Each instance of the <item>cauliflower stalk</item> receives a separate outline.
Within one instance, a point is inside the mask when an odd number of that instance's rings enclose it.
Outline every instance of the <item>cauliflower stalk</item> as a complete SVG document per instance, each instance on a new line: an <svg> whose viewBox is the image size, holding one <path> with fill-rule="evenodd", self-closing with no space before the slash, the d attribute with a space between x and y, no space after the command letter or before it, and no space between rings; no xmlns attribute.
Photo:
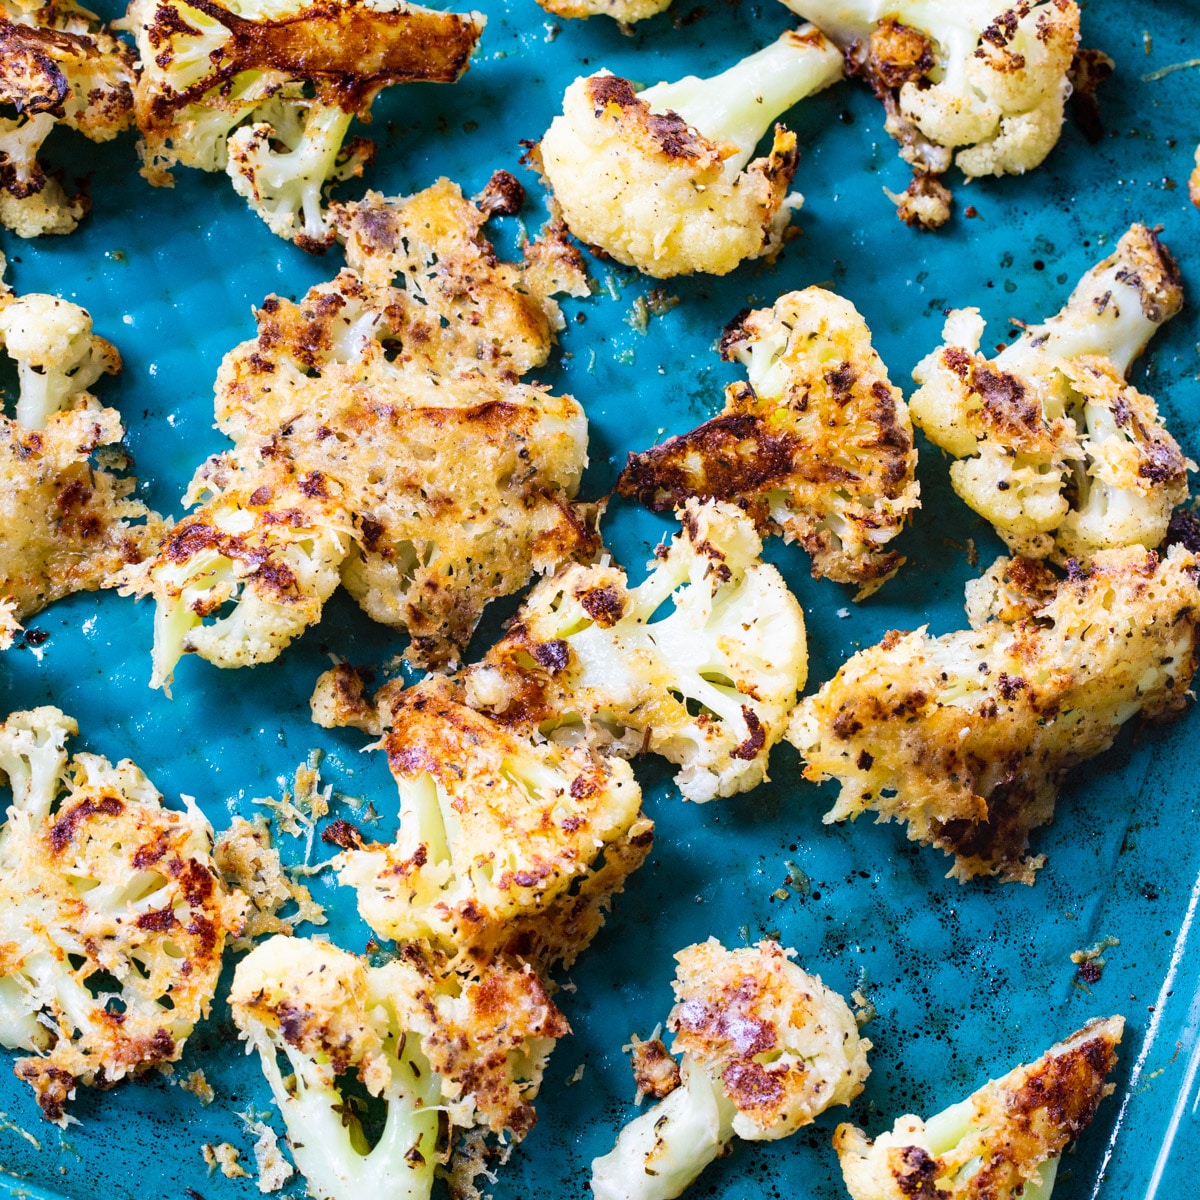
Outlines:
<svg viewBox="0 0 1200 1200"><path fill-rule="evenodd" d="M888 546L918 503L919 487L915 479L916 456L908 410L874 350L866 324L850 302L824 289L814 287L780 296L772 308L751 311L727 329L721 343L722 356L746 366L749 382L728 385L724 412L702 426L631 457L617 484L620 494L634 496L656 510L681 504L690 496L734 502L751 515L760 531L780 533L786 541L798 540L813 557L812 575L858 584L860 597L873 591L894 574L905 560Z"/></svg>
<svg viewBox="0 0 1200 1200"><path fill-rule="evenodd" d="M660 549L643 584L630 588L624 572L614 565L568 566L532 590L503 640L465 674L468 703L510 724L540 731L562 742L580 739L609 752L630 755L647 749L682 767L675 780L685 799L702 802L748 790L765 779L770 748L780 739L807 673L807 647L802 610L776 569L760 560L761 541L750 519L731 504L690 500L680 513L683 531Z"/></svg>
<svg viewBox="0 0 1200 1200"><path fill-rule="evenodd" d="M886 107L886 129L900 144L900 154L914 169L913 183L903 195L890 195L908 224L935 229L950 217L950 194L937 180L954 162L967 177L1023 173L1040 165L1057 143L1071 86L1068 76L1078 44L1080 12L1075 0L1035 0L1015 6L1000 0L838 0L782 0L789 9L817 25L844 50L849 71L863 77Z"/></svg>
<svg viewBox="0 0 1200 1200"><path fill-rule="evenodd" d="M11 714L0 727L0 771L12 787L13 801L0 834L0 1044L31 1053L15 1062L16 1075L32 1085L45 1118L65 1127L69 1120L65 1106L79 1084L108 1086L137 1071L177 1059L196 1022L208 1012L219 975L224 942L240 930L245 900L226 891L212 863L212 828L189 797L182 812L163 809L158 791L128 759L114 766L99 756L81 753L68 760L65 740L78 731L75 722L53 707Z"/></svg>
<svg viewBox="0 0 1200 1200"><path fill-rule="evenodd" d="M1116 1063L1116 1047L1122 1039L1124 1018L1117 1016L1091 1021L1033 1063L1018 1067L926 1121L912 1115L898 1118L893 1129L872 1140L852 1125L840 1124L833 1138L851 1200L905 1200L917 1194L962 1200L1050 1200L1061 1154L1091 1122L1101 1100L1114 1089L1104 1081Z"/></svg>
<svg viewBox="0 0 1200 1200"><path fill-rule="evenodd" d="M1114 253L1083 276L1061 311L1040 325L1026 327L1019 338L989 361L977 351L984 327L976 309L956 310L947 317L943 344L913 370L920 387L909 404L913 419L932 441L955 456L950 478L958 495L991 522L1011 549L1024 556L1085 557L1096 550L1127 545L1159 546L1166 534L1171 511L1188 496L1187 470L1194 469L1164 425L1153 399L1124 382L1129 366L1158 327L1180 310L1183 296L1176 264L1154 233L1136 224L1119 241Z"/></svg>
<svg viewBox="0 0 1200 1200"><path fill-rule="evenodd" d="M1086 570L1074 563L1065 581L1036 561L1003 558L967 589L971 629L932 638L924 628L911 633L891 632L879 644L856 653L820 691L799 704L787 735L805 760L804 776L817 783L833 776L842 786L826 822L841 821L873 808L882 820L905 820L910 839L936 846L955 857L951 875L963 880L984 874L1030 884L1046 859L1025 854L1032 830L1052 820L1058 783L1069 768L1108 749L1124 723L1138 713L1150 718L1169 716L1183 707L1197 664L1197 564L1193 553L1177 544L1163 558L1140 547L1098 551Z"/></svg>
<svg viewBox="0 0 1200 1200"><path fill-rule="evenodd" d="M795 953L769 940L730 952L712 938L677 953L676 1002L668 1020L676 1053L682 1052L681 1084L664 1099L624 1127L612 1152L594 1160L591 1186L597 1200L669 1200L680 1195L714 1159L724 1154L735 1136L750 1140L775 1140L790 1135L831 1106L848 1103L860 1093L869 1071L866 1055L871 1043L859 1037L857 1023L843 999L789 960Z"/></svg>
<svg viewBox="0 0 1200 1200"><path fill-rule="evenodd" d="M143 68L136 86L135 112L144 141L142 174L154 185L169 186L176 163L211 171L226 170L238 191L273 232L310 251L321 252L334 241L334 227L322 200L329 184L361 173L374 148L362 138L344 142L353 115L368 121L373 98L387 85L418 80L451 83L463 74L486 21L480 13L443 13L399 0L324 0L314 5L295 0L237 0L224 6L207 0L201 8L180 0L133 0L126 24L135 34Z"/></svg>
<svg viewBox="0 0 1200 1200"><path fill-rule="evenodd" d="M778 115L841 77L841 59L836 48L811 25L791 32L721 74L706 80L691 76L635 93L630 81L606 72L576 79L565 92L563 114L555 118L537 148L537 160L567 226L579 239L658 279L697 272L725 275L746 258L774 257L782 246L783 232L802 198L787 195L798 160L795 135L777 125L769 155L750 162L756 146Z"/></svg>

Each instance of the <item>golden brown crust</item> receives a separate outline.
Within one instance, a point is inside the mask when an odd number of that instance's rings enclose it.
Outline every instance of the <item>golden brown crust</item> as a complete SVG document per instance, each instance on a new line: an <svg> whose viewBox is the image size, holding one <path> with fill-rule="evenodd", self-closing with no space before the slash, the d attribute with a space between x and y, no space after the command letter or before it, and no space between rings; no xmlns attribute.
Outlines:
<svg viewBox="0 0 1200 1200"><path fill-rule="evenodd" d="M646 1096L661 1099L668 1095L680 1085L681 1077L679 1064L670 1054L661 1039L654 1037L644 1041L633 1035L630 1042L631 1062L639 1097Z"/></svg>

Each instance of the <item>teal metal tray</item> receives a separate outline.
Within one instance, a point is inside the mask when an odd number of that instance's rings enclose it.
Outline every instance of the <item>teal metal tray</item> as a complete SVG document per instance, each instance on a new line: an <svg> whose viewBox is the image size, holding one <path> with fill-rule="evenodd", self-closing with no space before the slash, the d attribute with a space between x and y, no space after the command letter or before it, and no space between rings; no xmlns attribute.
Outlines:
<svg viewBox="0 0 1200 1200"><path fill-rule="evenodd" d="M658 832L655 847L559 997L575 1032L557 1047L539 1101L540 1121L491 1188L498 1200L585 1195L589 1164L632 1113L633 1082L620 1047L667 1015L675 949L714 933L731 946L775 931L807 967L844 994L859 986L874 1002L872 1076L850 1115L874 1133L902 1111L930 1114L1099 1013L1123 1012L1129 1020L1113 1095L1059 1173L1059 1200L1190 1197L1200 1153L1200 975L1197 708L1166 728L1129 729L1109 755L1071 777L1053 825L1036 839L1050 860L1034 888L949 882L940 854L908 844L898 826L823 827L833 791L803 783L791 749L777 751L770 786L704 808L682 804L659 763L636 764ZM544 381L579 397L591 420L590 497L610 489L626 456L717 411L733 371L713 351L720 328L740 309L817 282L843 293L865 314L893 380L909 392L911 367L938 342L943 308L976 304L990 322L988 343L1006 340L1008 316L1033 320L1056 309L1076 279L1133 220L1156 224L1180 258L1191 301L1135 368L1136 383L1156 396L1183 448L1199 459L1200 216L1185 197L1200 109L1200 69L1145 77L1199 51L1200 18L1185 0L1134 5L1092 0L1084 14L1085 43L1110 52L1119 70L1102 95L1106 135L1092 146L1070 125L1046 165L1031 176L958 187L958 217L938 236L902 227L881 190L907 182L877 106L863 88L843 83L801 106L789 119L801 138L802 234L772 267L751 263L726 278L668 282L681 304L638 331L630 313L654 282L590 259L597 294L565 306L570 321ZM18 291L56 291L84 305L126 358L123 375L96 386L124 415L144 499L172 514L196 464L225 443L212 427L212 383L222 354L253 332L251 308L272 291L294 296L338 270L339 252L314 260L271 236L222 178L180 170L174 191L153 190L137 176L133 137L96 149L63 132L51 139L50 156L90 181L94 211L70 239L3 243ZM30 622L48 640L0 656L2 710L53 702L80 720L79 747L139 762L170 800L192 793L218 827L278 787L314 747L326 752L322 772L340 794L368 798L394 826L396 795L381 755L361 755L362 737L310 725L307 698L331 651L358 663L381 663L403 647L344 598L275 664L234 674L185 660L171 702L148 688L152 608L110 594L74 596ZM793 20L780 4L684 0L626 37L610 21L558 22L527 0L481 0L490 20L472 70L453 89L416 85L383 94L375 109L379 159L361 185L407 194L445 173L473 193L501 166L524 177L532 193L523 219L540 224L537 181L519 168L520 139L540 136L574 75L606 66L643 83L716 69L773 38ZM0 1068L0 1192L42 1197L183 1197L223 1200L259 1195L252 1181L207 1174L200 1144L230 1140L253 1162L241 1112L271 1109L256 1061L243 1057L222 996L189 1043L174 1080L201 1065L217 1096L208 1108L160 1074L105 1093L81 1091L68 1132L41 1123L29 1090ZM945 457L921 443L922 510L901 543L910 560L898 578L862 605L836 584L811 581L804 553L773 542L767 549L801 599L809 622L812 688L829 678L849 654L895 627L961 628L963 584L1002 548L949 489ZM838 1113L780 1144L741 1145L696 1184L696 1197L845 1196L829 1140ZM618 500L605 521L607 544L636 574L669 523ZM312 886L332 915L325 931L353 950L367 941L350 895L322 876ZM1109 935L1120 939L1098 984L1079 987L1069 953ZM812 891L775 900L790 860L807 874ZM485 647L516 600L492 608L474 646ZM515 242L517 222L499 221L501 245Z"/></svg>

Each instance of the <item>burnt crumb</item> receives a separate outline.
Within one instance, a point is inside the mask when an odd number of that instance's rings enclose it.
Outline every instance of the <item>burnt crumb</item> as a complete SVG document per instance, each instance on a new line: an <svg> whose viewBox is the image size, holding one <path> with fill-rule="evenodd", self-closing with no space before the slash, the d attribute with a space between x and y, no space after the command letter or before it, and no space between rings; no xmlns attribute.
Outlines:
<svg viewBox="0 0 1200 1200"><path fill-rule="evenodd" d="M23 640L26 645L32 647L38 647L44 644L51 636L49 631L38 629L29 629L24 632Z"/></svg>
<svg viewBox="0 0 1200 1200"><path fill-rule="evenodd" d="M361 848L364 843L361 833L356 826L347 820L340 818L330 823L321 833L321 841L344 850Z"/></svg>
<svg viewBox="0 0 1200 1200"><path fill-rule="evenodd" d="M1078 965L1077 971L1078 978L1083 982L1089 984L1097 983L1102 978L1103 968L1096 960L1088 960Z"/></svg>
<svg viewBox="0 0 1200 1200"><path fill-rule="evenodd" d="M526 194L523 185L508 171L502 169L495 171L482 192L474 198L474 202L488 218L494 215L511 216L519 212L525 201Z"/></svg>

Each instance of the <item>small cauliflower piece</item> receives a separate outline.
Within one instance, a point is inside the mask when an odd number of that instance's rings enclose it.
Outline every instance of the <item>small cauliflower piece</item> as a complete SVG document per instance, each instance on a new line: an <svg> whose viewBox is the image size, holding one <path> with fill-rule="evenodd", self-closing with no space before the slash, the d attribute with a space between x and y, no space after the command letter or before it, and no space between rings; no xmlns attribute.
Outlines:
<svg viewBox="0 0 1200 1200"><path fill-rule="evenodd" d="M360 173L373 154L373 145L362 138L344 142L353 115L368 121L375 96L387 85L413 81L453 83L464 73L486 20L480 13L443 13L401 0L322 0L314 5L300 0L234 0L226 6L207 0L199 6L183 0L132 0L126 23L136 36L142 67L136 87L135 113L144 141L142 174L155 186L170 186L176 163L209 171L227 170L236 189L275 233L312 252L323 252L335 239L334 225L323 203L327 185Z"/></svg>
<svg viewBox="0 0 1200 1200"><path fill-rule="evenodd" d="M1115 252L1083 276L1062 310L1041 325L1025 327L1020 337L990 361L977 352L984 327L976 309L956 310L946 320L943 345L919 363L912 376L921 386L909 402L912 419L932 441L958 459L950 467L952 485L966 503L990 521L1013 552L1029 557L1085 557L1096 550L1127 545L1159 546L1165 537L1171 511L1188 497L1187 471L1194 468L1165 427L1153 399L1124 382L1129 366L1158 327L1180 310L1183 298L1177 265L1153 232L1136 224L1119 241Z"/></svg>
<svg viewBox="0 0 1200 1200"><path fill-rule="evenodd" d="M1195 166L1189 178L1189 197L1194 205L1200 209L1200 146L1198 146L1195 155Z"/></svg>
<svg viewBox="0 0 1200 1200"><path fill-rule="evenodd" d="M1104 1081L1116 1063L1115 1047L1121 1042L1124 1018L1094 1019L1031 1064L1019 1066L926 1122L913 1115L898 1118L892 1130L872 1140L851 1124L838 1125L833 1141L852 1200L908 1200L917 1195L949 1200L1050 1200L1061 1153L1090 1125L1100 1101L1115 1089Z"/></svg>
<svg viewBox="0 0 1200 1200"><path fill-rule="evenodd" d="M672 0L537 0L541 7L548 12L560 17L583 19L599 15L609 16L625 27L663 12L670 7Z"/></svg>
<svg viewBox="0 0 1200 1200"><path fill-rule="evenodd" d="M452 1120L468 1125L478 1120L519 1137L534 1123L529 1101L536 1093L546 1052L569 1028L532 971L495 966L474 982L434 974L418 957L401 958L377 968L329 943L277 936L260 945L236 967L230 1000L235 1023L260 1062L287 1127L292 1154L313 1195L323 1200L352 1200L380 1196L427 1200L440 1157L439 1112L448 1109ZM353 1069L369 1093L387 1101L387 1121L375 1145L370 1146L350 1105L345 1102L338 1078ZM284 1054L294 1074L285 1077L276 1059Z"/></svg>
<svg viewBox="0 0 1200 1200"><path fill-rule="evenodd" d="M208 1012L220 972L223 943L241 929L244 901L226 890L212 863L212 829L190 797L183 812L163 809L159 792L130 760L112 765L97 755L81 753L68 760L66 739L77 732L76 723L57 709L45 707L10 715L0 728L0 770L12 787L13 801L0 834L0 1044L32 1053L16 1061L15 1074L32 1085L45 1118L65 1128L69 1120L65 1107L79 1084L108 1086L148 1066L177 1060L197 1021Z"/></svg>
<svg viewBox="0 0 1200 1200"><path fill-rule="evenodd" d="M1023 173L1040 165L1058 141L1071 88L1068 76L1078 46L1080 11L1074 0L1035 0L1015 5L1003 0L965 0L931 4L922 0L782 0L791 11L817 25L844 50L848 72L863 77L886 108L886 131L899 142L901 157L914 168L914 186L901 196L890 195L908 224L935 229L949 217L949 195L936 181L954 162L967 177Z"/></svg>
<svg viewBox="0 0 1200 1200"><path fill-rule="evenodd" d="M1005 881L1032 883L1045 856L1026 856L1030 832L1052 820L1059 781L1071 767L1108 749L1123 724L1139 712L1150 719L1170 716L1183 708L1197 664L1197 623L1200 619L1196 557L1182 546L1173 546L1163 558L1140 547L1098 551L1086 570L1073 563L1068 578L1051 587L1048 569L1022 560L1001 559L968 590L974 628L932 638L924 628L911 633L891 632L878 644L851 656L832 680L798 706L787 735L805 761L804 776L817 783L833 776L842 784L837 803L824 819L829 824L875 809L881 820L905 820L909 839L936 846L955 858L950 875L964 881L974 876L996 875Z"/></svg>
<svg viewBox="0 0 1200 1200"><path fill-rule="evenodd" d="M592 1190L597 1200L669 1200L680 1195L712 1160L724 1154L735 1136L750 1140L775 1140L790 1135L833 1105L850 1103L861 1091L869 1070L866 1055L871 1042L860 1038L854 1016L843 999L789 960L795 954L772 941L730 951L712 938L677 953L676 1003L668 1020L676 1053L682 1052L682 1083L663 1100L623 1128L612 1152L593 1161Z"/></svg>
<svg viewBox="0 0 1200 1200"><path fill-rule="evenodd" d="M731 504L689 500L680 513L683 530L657 552L646 581L630 588L623 570L615 565L569 566L533 589L503 639L465 674L468 703L514 726L539 729L559 741L582 739L606 752L629 755L649 749L681 767L675 781L686 800L702 802L748 790L765 780L770 749L781 737L807 674L807 647L803 613L776 568L760 561L761 541L750 519Z"/></svg>
<svg viewBox="0 0 1200 1200"><path fill-rule="evenodd" d="M503 951L547 967L559 960L569 965L599 930L610 897L644 860L652 844L653 824L641 813L641 792L627 762L603 757L587 748L533 740L464 705L454 684L432 675L396 696L384 748L400 794L400 831L394 844L353 844L334 861L340 883L356 888L360 915L380 936L401 941L427 940L450 955L482 962Z"/></svg>
<svg viewBox="0 0 1200 1200"><path fill-rule="evenodd" d="M870 594L897 571L905 559L887 547L920 501L911 423L900 391L891 385L862 318L850 302L818 287L781 296L771 308L749 312L728 328L721 342L722 357L745 365L750 382L728 385L724 412L696 429L631 457L616 486L621 495L633 496L657 511L681 505L689 496L734 502L751 516L761 533L776 532L789 542L797 539L813 557L812 575L860 585L859 597Z"/></svg>
<svg viewBox="0 0 1200 1200"><path fill-rule="evenodd" d="M94 13L69 0L38 5L35 0L8 0L0 9L0 101L16 110L16 117L0 117L0 223L22 238L73 232L90 205L85 195L68 196L57 179L47 174L37 157L42 145L57 124L71 128L96 143L110 140L132 124L135 54L114 36Z"/></svg>
<svg viewBox="0 0 1200 1200"><path fill-rule="evenodd" d="M755 148L776 117L841 77L841 58L836 48L811 25L790 32L720 75L704 80L691 76L636 93L628 80L605 72L575 80L565 92L563 114L554 119L535 152L534 160L552 189L558 210L574 236L620 261L660 279L698 271L724 276L746 258L774 257L782 246L784 230L803 198L787 195L798 161L795 135L776 125L771 154L750 162Z"/></svg>

